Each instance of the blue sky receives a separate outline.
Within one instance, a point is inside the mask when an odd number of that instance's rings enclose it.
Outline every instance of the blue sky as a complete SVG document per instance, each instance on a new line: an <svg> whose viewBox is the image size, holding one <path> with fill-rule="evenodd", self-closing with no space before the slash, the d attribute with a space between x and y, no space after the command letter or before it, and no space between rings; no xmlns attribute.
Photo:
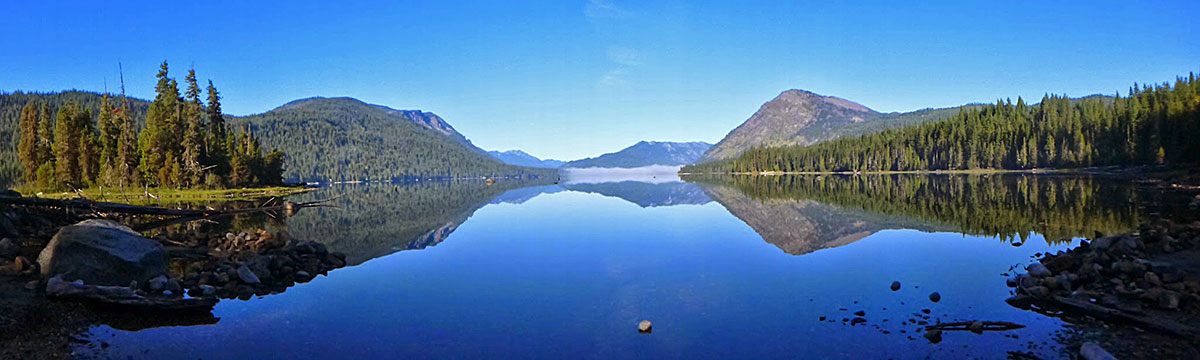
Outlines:
<svg viewBox="0 0 1200 360"><path fill-rule="evenodd" d="M717 141L780 91L797 88L853 100L879 111L905 111L1014 97L1039 98L1047 92L1076 96L1122 91L1135 82L1162 82L1200 69L1200 1L1110 2L925 2L901 7L890 2L711 2L603 0L579 1L488 1L280 2L209 1L166 4L155 2L114 3L95 1L76 2L23 1L6 3L0 26L0 91L100 90L117 88L117 62L123 63L129 94L152 98L156 64L166 59L179 79L193 65L201 79L212 79L224 95L224 110L239 115L264 112L293 99L314 96L349 96L400 109L421 109L441 115L476 144L488 150L522 149L540 157L572 159L614 151L642 140Z"/></svg>

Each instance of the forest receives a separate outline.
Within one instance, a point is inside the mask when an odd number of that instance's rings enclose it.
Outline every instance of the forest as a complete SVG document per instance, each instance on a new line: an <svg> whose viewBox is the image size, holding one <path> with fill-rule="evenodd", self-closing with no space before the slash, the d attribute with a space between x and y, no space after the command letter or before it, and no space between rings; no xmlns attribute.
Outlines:
<svg viewBox="0 0 1200 360"><path fill-rule="evenodd" d="M282 184L284 153L274 150L264 154L259 141L248 129L238 132L226 124L220 108L220 95L210 80L207 85L207 102L201 102L201 91L193 68L185 78L186 90L181 94L177 81L169 77L168 64L164 60L157 75L156 98L147 105L139 101L132 102L123 94L114 98L105 93L101 98L98 112L94 114L86 101L95 98L86 93L76 96L59 96L40 102L37 96L27 97L20 111L17 150L22 180L27 186L47 190L70 190L101 186L120 187L147 186L177 188L212 188L245 187ZM143 113L145 120L140 129L136 121ZM7 174L15 173L14 169L5 169Z"/></svg>
<svg viewBox="0 0 1200 360"><path fill-rule="evenodd" d="M1193 73L1169 83L1131 87L1126 96L1095 96L1079 99L1048 94L1036 105L1027 105L1023 99L998 101L994 104L967 109L946 120L805 146L781 147L753 147L734 159L693 165L682 168L683 173L840 172L1058 168L1072 168L1114 165L1188 164L1200 161L1200 131L1200 88Z"/></svg>

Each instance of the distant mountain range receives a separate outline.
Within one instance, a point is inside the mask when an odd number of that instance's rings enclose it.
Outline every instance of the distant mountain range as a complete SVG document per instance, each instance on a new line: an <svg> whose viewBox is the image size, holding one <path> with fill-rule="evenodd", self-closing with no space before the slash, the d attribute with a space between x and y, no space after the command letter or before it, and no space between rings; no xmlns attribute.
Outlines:
<svg viewBox="0 0 1200 360"><path fill-rule="evenodd" d="M631 146L614 153L609 153L596 157L572 161L565 164L563 168L590 168L594 167L613 168L632 168L656 165L664 165L677 166L695 163L712 145L704 142L671 142L641 141Z"/></svg>
<svg viewBox="0 0 1200 360"><path fill-rule="evenodd" d="M699 161L703 162L730 159L755 146L772 146L809 145L842 137L856 136L888 129L904 127L947 118L972 105L939 109L926 109L904 113L881 113L849 100L794 89L786 91L764 104L745 122L730 132L720 141L708 150Z"/></svg>
<svg viewBox="0 0 1200 360"><path fill-rule="evenodd" d="M227 122L234 127L249 125L252 132L259 137L264 149L279 149L287 154L284 177L286 181L375 180L414 178L479 176L557 176L555 171L506 164L492 157L477 147L436 114L417 110L398 110L345 97L330 98L314 97L290 102L265 113L241 117L226 115ZM48 101L54 111L65 102L74 102L96 114L102 97L99 93L76 91L49 93L22 93L0 94L0 138L8 146L0 145L0 185L14 183L21 172L16 156L17 120L22 106L31 101ZM134 121L140 129L145 120L148 101L130 98Z"/></svg>
<svg viewBox="0 0 1200 360"><path fill-rule="evenodd" d="M489 155L507 164L519 166L542 168L559 168L568 162L551 159L540 159L521 150L509 150L504 152L496 151L487 151Z"/></svg>

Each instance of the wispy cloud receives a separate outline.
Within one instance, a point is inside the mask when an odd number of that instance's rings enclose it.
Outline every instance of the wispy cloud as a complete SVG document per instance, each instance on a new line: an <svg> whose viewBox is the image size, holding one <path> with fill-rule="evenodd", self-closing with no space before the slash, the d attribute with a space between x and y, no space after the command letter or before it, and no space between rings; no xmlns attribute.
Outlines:
<svg viewBox="0 0 1200 360"><path fill-rule="evenodd" d="M629 84L626 76L628 72L624 69L612 69L603 74L599 80L599 85L610 87L623 86Z"/></svg>
<svg viewBox="0 0 1200 360"><path fill-rule="evenodd" d="M642 61L640 53L636 50L628 47L618 46L610 46L607 52L607 55L610 60L624 66L636 66L641 65Z"/></svg>
<svg viewBox="0 0 1200 360"><path fill-rule="evenodd" d="M613 4L607 0L589 0L585 7L585 16L591 19L620 18L626 16L629 12Z"/></svg>

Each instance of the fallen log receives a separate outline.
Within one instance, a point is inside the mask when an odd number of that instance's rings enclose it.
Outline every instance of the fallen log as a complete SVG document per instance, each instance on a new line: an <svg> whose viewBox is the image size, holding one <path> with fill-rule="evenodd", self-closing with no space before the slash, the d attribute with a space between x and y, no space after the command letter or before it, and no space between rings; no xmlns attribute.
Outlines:
<svg viewBox="0 0 1200 360"><path fill-rule="evenodd" d="M119 305L133 308L189 312L196 311L210 311L219 300L215 298L184 298L150 297L144 296L127 287L87 285L81 282L67 282L56 276L47 281L46 290L47 296L59 298L93 301L106 304Z"/></svg>
<svg viewBox="0 0 1200 360"><path fill-rule="evenodd" d="M959 331L1002 331L1020 329L1025 327L1024 325L1002 321L963 321L959 322L942 323L925 326L926 330Z"/></svg>
<svg viewBox="0 0 1200 360"><path fill-rule="evenodd" d="M1110 321L1126 322L1141 328L1195 341L1200 340L1200 329L1167 319L1135 314L1118 309L1096 304L1086 301L1073 299L1060 296L1055 296L1050 298L1040 299L1039 304L1052 306L1062 310Z"/></svg>

